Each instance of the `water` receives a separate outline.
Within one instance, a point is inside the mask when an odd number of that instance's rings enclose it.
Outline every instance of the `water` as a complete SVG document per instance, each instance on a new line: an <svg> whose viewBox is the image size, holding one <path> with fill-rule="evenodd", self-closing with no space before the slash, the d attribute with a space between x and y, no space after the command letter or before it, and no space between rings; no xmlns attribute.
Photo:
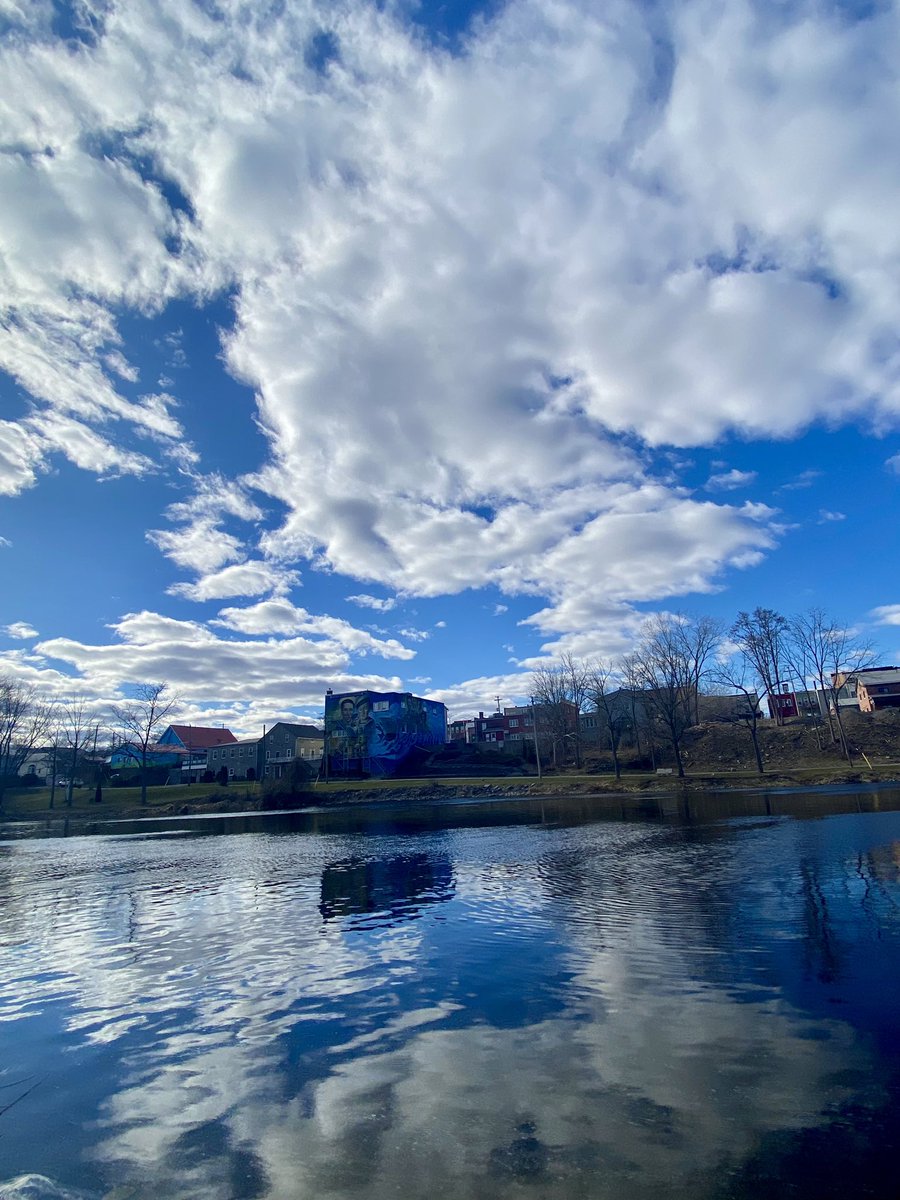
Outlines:
<svg viewBox="0 0 900 1200"><path fill-rule="evenodd" d="M615 1198L883 1197L894 1195L900 1124L900 1021L896 1001L900 958L900 794L859 792L850 795L695 798L691 804L571 801L393 807L254 818L123 824L116 835L13 839L0 843L0 1197L221 1198Z"/></svg>

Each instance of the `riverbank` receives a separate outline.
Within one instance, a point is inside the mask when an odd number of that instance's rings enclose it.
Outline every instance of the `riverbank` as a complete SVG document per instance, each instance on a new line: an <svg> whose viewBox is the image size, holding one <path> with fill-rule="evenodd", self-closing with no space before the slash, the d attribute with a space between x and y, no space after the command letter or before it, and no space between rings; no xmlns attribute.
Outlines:
<svg viewBox="0 0 900 1200"><path fill-rule="evenodd" d="M538 798L676 794L686 789L696 792L730 792L765 789L772 791L900 783L900 763L888 763L862 769L831 767L767 773L735 772L692 772L683 779L663 774L627 774L617 781L612 774L550 774L541 779L531 776L321 782L297 793L263 793L258 784L184 786L149 788L147 804L142 806L138 789L106 789L99 804L87 791L76 793L70 808L58 799L51 809L48 793L15 793L8 795L0 814L0 822L66 820L95 823L177 816L355 805L404 800L419 802L479 798Z"/></svg>

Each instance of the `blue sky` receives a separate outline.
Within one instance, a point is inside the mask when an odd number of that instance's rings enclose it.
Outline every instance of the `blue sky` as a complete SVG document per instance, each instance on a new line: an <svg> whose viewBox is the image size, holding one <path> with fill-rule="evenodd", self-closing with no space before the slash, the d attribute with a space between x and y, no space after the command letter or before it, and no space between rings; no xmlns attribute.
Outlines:
<svg viewBox="0 0 900 1200"><path fill-rule="evenodd" d="M278 717L318 715L325 687L412 688L465 713L528 694L530 670L562 652L613 659L633 647L647 614L664 611L722 618L761 604L794 613L817 604L873 639L887 662L900 659L895 517L900 479L900 236L893 216L900 187L895 66L900 24L894 5L640 3L332 3L36 2L0 2L0 667L55 695L86 694L100 711L142 680L170 680L187 719L249 731Z"/></svg>

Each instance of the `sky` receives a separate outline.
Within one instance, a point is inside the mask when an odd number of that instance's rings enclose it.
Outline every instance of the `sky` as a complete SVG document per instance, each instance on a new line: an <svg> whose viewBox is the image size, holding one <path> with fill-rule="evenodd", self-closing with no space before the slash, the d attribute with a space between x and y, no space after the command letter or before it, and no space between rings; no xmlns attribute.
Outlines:
<svg viewBox="0 0 900 1200"><path fill-rule="evenodd" d="M408 690L444 701L456 717L527 697L531 670L565 652L613 659L634 647L649 613L711 614L726 623L758 604L792 614L817 605L875 642L882 662L900 661L896 512L900 489L900 84L900 14L892 3L518 0L448 4L361 0L0 0L0 670L57 697L86 695L100 711L145 682L169 681L186 720L252 733L276 719L320 717L325 689Z"/></svg>

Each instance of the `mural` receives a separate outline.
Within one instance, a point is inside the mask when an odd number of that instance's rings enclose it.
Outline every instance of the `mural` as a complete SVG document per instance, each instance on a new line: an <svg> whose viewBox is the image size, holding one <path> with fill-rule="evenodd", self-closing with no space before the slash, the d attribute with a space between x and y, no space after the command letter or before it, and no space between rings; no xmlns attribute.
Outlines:
<svg viewBox="0 0 900 1200"><path fill-rule="evenodd" d="M384 776L398 773L404 761L415 748L440 745L446 741L446 710L443 704L413 696L408 693L380 693L365 691L355 693L325 696L325 734L328 771L330 775Z"/></svg>

